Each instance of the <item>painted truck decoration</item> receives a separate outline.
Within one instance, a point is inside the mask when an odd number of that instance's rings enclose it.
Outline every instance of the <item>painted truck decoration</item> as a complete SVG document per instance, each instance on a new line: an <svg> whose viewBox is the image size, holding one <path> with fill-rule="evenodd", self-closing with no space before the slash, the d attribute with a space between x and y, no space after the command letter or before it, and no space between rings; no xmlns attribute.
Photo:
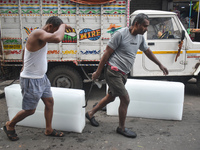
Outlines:
<svg viewBox="0 0 200 150"><path fill-rule="evenodd" d="M129 10L130 0L118 0L101 4L86 4L76 3L69 0L44 0L40 1L36 0L0 0L0 5L1 45L2 49L1 54L1 73L5 76L12 77L13 73L19 72L22 65L22 52L27 40L29 34L35 30L44 26L48 17L54 15L59 16L66 24L70 25L73 29L72 31L66 30L66 32L62 42L58 44L48 44L48 58L49 66L47 74L53 86L72 88L82 88L83 85L83 81L91 80L91 73L95 71L106 47L108 41L114 32L124 27L129 26L129 23L134 19L135 15L141 12L146 13L150 19L150 25L146 34L144 35L148 45L158 58L169 70L169 74L168 78L180 78L185 81L191 78L195 77L199 86L200 80L199 74L200 68L200 43L191 41L190 37L185 33L183 44L180 51L180 55L175 63L175 58L178 52L178 46L182 36L182 30L186 31L174 12L152 11L145 10L141 11L137 11L130 15ZM157 66L150 61L141 51L139 51L129 77L163 77L162 73Z"/></svg>

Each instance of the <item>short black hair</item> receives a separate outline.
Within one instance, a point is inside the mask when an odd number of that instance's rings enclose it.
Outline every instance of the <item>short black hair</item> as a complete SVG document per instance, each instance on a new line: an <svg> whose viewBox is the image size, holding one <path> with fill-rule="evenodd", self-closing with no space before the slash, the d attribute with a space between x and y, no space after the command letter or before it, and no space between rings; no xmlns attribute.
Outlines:
<svg viewBox="0 0 200 150"><path fill-rule="evenodd" d="M132 26L134 26L136 22L140 24L142 24L143 23L145 19L149 20L149 18L146 14L142 13L140 13L137 15L136 16L133 21L132 24Z"/></svg>
<svg viewBox="0 0 200 150"><path fill-rule="evenodd" d="M54 28L55 27L59 27L62 23L63 25L63 22L59 17L55 16L51 16L51 18L50 16L46 22L46 24L52 24Z"/></svg>

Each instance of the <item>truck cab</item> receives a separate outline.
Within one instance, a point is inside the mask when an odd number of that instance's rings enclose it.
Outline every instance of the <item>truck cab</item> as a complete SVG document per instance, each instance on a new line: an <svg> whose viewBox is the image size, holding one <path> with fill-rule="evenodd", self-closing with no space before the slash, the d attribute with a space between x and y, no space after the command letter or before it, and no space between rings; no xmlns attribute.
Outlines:
<svg viewBox="0 0 200 150"><path fill-rule="evenodd" d="M177 13L167 11L145 10L140 10L133 12L130 16L132 22L137 14L141 13L145 13L149 17L150 25L148 26L148 30L144 35L146 42L148 46L156 56L163 65L168 68L169 72L168 78L172 80L178 80L186 82L188 80L192 78L196 78L198 83L200 77L199 73L200 69L200 42L193 42L176 14ZM140 51L138 51L136 59L130 75L132 77L162 77L163 75L158 66L146 57L145 54ZM182 46L179 45L182 40Z"/></svg>

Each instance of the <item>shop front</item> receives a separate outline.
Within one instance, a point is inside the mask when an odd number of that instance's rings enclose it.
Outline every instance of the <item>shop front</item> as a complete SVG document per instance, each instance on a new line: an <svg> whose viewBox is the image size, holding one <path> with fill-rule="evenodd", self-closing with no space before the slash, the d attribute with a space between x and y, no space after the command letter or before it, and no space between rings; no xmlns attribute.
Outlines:
<svg viewBox="0 0 200 150"><path fill-rule="evenodd" d="M199 14L199 0L173 0L173 11L176 12L179 17L179 18L183 24L185 28L188 32L190 36L193 41L200 41L200 36Z"/></svg>

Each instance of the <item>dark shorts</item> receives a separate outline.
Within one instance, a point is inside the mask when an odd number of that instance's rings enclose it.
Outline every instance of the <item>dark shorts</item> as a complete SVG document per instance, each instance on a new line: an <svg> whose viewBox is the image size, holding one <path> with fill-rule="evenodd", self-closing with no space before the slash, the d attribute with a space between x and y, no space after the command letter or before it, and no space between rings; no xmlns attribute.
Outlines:
<svg viewBox="0 0 200 150"><path fill-rule="evenodd" d="M108 64L105 69L105 75L106 83L107 83L109 87L108 92L109 94L116 97L117 96L124 96L128 94L127 90L125 88L125 84L127 80L127 75L125 75L118 71L111 70L111 68Z"/></svg>
<svg viewBox="0 0 200 150"><path fill-rule="evenodd" d="M52 97L51 86L50 82L46 75L43 78L37 79L24 78L20 77L20 83L23 100L22 103L22 109L25 110L32 110L36 108L41 97L42 98L48 98Z"/></svg>

